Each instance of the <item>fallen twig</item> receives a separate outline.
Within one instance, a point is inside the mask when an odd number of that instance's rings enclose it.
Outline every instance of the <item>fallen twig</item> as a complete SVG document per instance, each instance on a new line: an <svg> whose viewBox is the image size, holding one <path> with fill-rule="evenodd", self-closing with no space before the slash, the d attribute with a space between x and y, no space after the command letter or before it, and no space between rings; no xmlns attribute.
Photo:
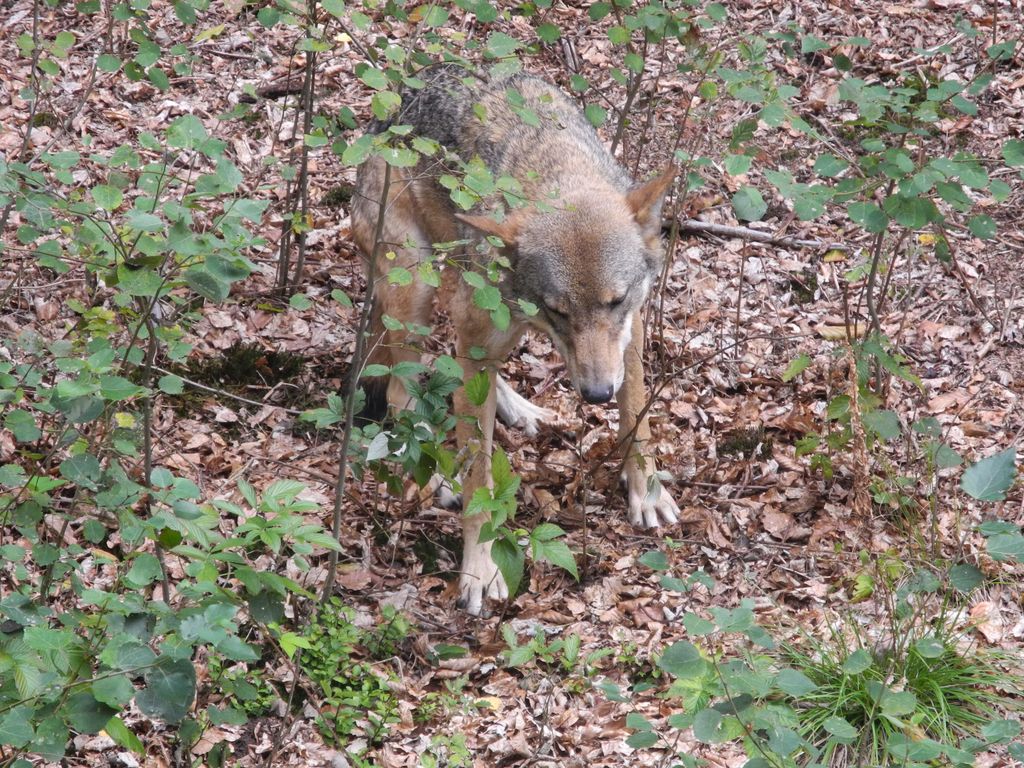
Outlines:
<svg viewBox="0 0 1024 768"><path fill-rule="evenodd" d="M737 238L787 247L812 248L818 248L828 250L851 250L852 246L842 243L832 243L817 239L810 239L791 237L778 237L768 232L756 230L747 227L718 224L691 219L678 219L679 231L685 231ZM664 222L666 227L671 226L671 221Z"/></svg>

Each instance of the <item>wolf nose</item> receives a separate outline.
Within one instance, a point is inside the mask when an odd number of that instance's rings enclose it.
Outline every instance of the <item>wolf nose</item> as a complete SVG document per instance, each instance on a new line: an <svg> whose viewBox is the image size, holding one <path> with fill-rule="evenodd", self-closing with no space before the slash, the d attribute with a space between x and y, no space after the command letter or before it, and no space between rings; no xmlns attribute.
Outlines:
<svg viewBox="0 0 1024 768"><path fill-rule="evenodd" d="M614 393L612 384L603 384L594 386L585 386L581 388L581 394L584 400L588 403L595 404L604 403L610 401Z"/></svg>

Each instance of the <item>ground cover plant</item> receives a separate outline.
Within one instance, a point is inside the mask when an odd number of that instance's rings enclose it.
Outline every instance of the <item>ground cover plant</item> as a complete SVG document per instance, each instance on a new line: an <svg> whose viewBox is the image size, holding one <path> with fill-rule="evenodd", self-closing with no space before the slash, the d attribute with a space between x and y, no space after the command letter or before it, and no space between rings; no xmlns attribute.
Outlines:
<svg viewBox="0 0 1024 768"><path fill-rule="evenodd" d="M1 8L0 191L0 765L162 766L721 765L1006 765L1024 761L1020 724L1024 499L1017 469L1024 385L1024 44L1013 4L798 3L494 2L397 3L14 0ZM549 340L530 335L504 370L515 388L559 415L535 437L499 427L492 489L472 501L495 514L495 557L514 595L491 619L470 619L454 609L459 519L434 498L436 477L459 485L450 396L458 388L482 402L488 385L445 342L446 321L403 330L424 341L421 362L365 371L367 311L377 284L438 283L442 269L459 269L449 243L418 267L366 277L347 235L354 168L374 156L399 169L441 157L452 201L466 209L496 193L515 200L518 183L407 131L397 117L402 89L420 88L422 70L445 61L498 74L527 69L561 85L637 179L675 162L680 171L662 222L669 260L646 316L656 454L684 514L680 527L639 533L627 524L618 483L614 408L579 405ZM357 373L403 377L414 403L385 424L360 423ZM500 262L485 272L458 272L497 328L531 307L502 302ZM363 133L372 118L394 124L378 136Z"/></svg>

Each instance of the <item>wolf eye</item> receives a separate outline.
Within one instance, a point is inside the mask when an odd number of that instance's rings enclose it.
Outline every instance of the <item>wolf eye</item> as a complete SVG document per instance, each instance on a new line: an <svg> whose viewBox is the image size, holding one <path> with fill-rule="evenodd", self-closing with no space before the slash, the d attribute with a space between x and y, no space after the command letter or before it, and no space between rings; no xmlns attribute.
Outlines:
<svg viewBox="0 0 1024 768"><path fill-rule="evenodd" d="M626 298L626 294L618 297L614 298L607 303L610 308L616 308L622 304Z"/></svg>

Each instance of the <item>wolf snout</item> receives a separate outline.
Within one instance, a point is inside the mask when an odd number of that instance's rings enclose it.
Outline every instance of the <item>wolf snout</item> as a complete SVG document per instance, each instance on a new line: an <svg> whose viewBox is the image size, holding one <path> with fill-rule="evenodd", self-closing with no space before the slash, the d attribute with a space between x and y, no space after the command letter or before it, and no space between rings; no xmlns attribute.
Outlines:
<svg viewBox="0 0 1024 768"><path fill-rule="evenodd" d="M609 402L612 398L614 394L614 387L612 383L601 383L597 384L583 385L580 390L582 398L588 403L593 404L597 404Z"/></svg>

